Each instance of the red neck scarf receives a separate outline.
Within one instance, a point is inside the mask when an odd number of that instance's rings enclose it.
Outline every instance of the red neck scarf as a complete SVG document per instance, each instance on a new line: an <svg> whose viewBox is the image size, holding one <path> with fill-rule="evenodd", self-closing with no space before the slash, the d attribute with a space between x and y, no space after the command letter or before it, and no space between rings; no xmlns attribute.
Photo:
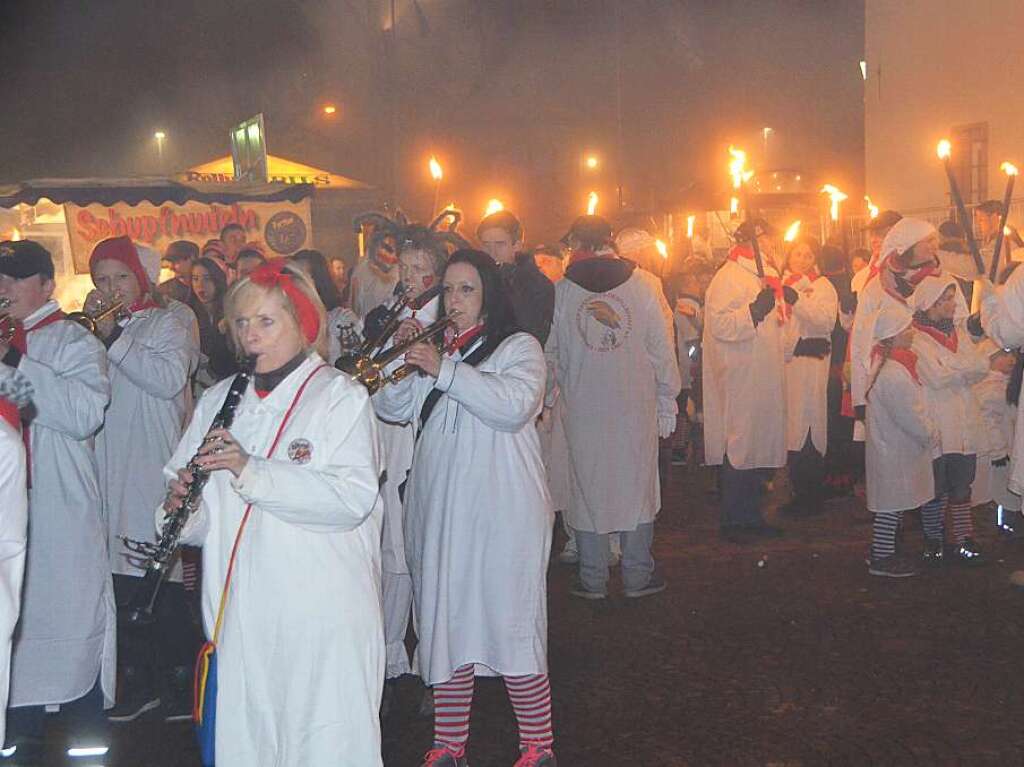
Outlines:
<svg viewBox="0 0 1024 767"><path fill-rule="evenodd" d="M483 323L479 323L458 335L453 332L445 344L444 351L445 355L451 355L467 346L480 336L484 328Z"/></svg>
<svg viewBox="0 0 1024 767"><path fill-rule="evenodd" d="M4 398L0 398L0 417L10 425L14 429L20 433L22 426L18 408L15 404L9 400Z"/></svg>
<svg viewBox="0 0 1024 767"><path fill-rule="evenodd" d="M947 335L937 328L927 324L921 323L916 320L912 323L915 329L929 336L946 349L955 354L958 348L958 335L955 327L951 334Z"/></svg>
<svg viewBox="0 0 1024 767"><path fill-rule="evenodd" d="M893 254L869 265L869 275L865 281L865 285L879 275L884 290L891 296L902 303L907 304L907 299L896 289L896 278L900 277L915 287L926 277L940 274L941 268L934 262L929 263L922 266L902 269L894 266L892 262Z"/></svg>
<svg viewBox="0 0 1024 767"><path fill-rule="evenodd" d="M275 258L268 261L249 274L250 281L257 285L280 288L292 304L298 317L301 331L307 343L314 343L319 332L320 321L319 314L314 304L296 284L292 276L284 270L288 263L287 259L281 258Z"/></svg>
<svg viewBox="0 0 1024 767"><path fill-rule="evenodd" d="M921 386L921 382L917 372L917 363L918 357L911 349L903 348L893 348L889 350L888 359L892 360L903 366L908 372L915 383ZM876 345L872 351L872 360L881 360L885 355L884 348L880 345Z"/></svg>

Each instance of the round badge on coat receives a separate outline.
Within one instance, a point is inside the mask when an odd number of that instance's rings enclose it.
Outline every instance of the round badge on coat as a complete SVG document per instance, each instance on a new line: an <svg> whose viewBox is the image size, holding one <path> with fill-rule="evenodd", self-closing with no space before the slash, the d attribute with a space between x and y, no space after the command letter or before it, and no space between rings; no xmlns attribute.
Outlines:
<svg viewBox="0 0 1024 767"><path fill-rule="evenodd" d="M299 438L292 441L288 447L288 457L293 463L300 464L307 464L311 459L312 449L312 445L308 440Z"/></svg>
<svg viewBox="0 0 1024 767"><path fill-rule="evenodd" d="M604 352L618 349L626 340L632 331L632 320L630 308L615 293L603 293L583 301L579 306L576 315L577 328L582 341L592 350Z"/></svg>

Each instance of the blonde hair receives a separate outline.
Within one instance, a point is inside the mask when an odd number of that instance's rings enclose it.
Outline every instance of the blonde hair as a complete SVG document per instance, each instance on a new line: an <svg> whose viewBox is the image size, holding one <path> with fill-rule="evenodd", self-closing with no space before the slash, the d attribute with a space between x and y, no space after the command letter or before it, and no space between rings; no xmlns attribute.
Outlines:
<svg viewBox="0 0 1024 767"><path fill-rule="evenodd" d="M270 295L276 295L281 301L288 315L300 332L304 351L314 350L323 358L327 358L326 310L312 282L301 269L289 265L284 267L283 272L291 278L296 287L310 302L316 309L318 320L318 330L316 339L311 343L307 341L301 331L298 314L293 303L285 291L277 285L266 286L252 282L248 277L236 281L229 287L224 300L224 314L234 346L239 350L243 348L237 335L236 320L245 313L264 301Z"/></svg>

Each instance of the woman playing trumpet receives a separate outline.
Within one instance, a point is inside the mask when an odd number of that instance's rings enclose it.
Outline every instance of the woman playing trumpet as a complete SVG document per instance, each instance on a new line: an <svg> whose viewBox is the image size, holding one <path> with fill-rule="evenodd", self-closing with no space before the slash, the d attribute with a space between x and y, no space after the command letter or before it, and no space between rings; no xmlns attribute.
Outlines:
<svg viewBox="0 0 1024 767"><path fill-rule="evenodd" d="M411 347L404 359L424 372L383 388L374 399L380 418L412 424L419 434L405 497L405 545L412 580L420 641L416 656L425 682L435 687L435 742L424 758L424 765L455 767L466 764L465 750L475 674L502 675L518 720L521 752L517 766L554 766L547 659L546 575L553 517L534 420L542 408L546 374L543 352L535 338L516 329L495 261L480 251L460 250L450 258L443 279L443 311L454 314L454 328L442 352L427 342Z"/></svg>
<svg viewBox="0 0 1024 767"><path fill-rule="evenodd" d="M210 473L200 509L185 525L181 543L203 546L203 617L206 634L217 643L216 763L220 765L276 765L286 767L339 764L373 767L381 764L378 712L384 668L384 650L380 603L380 511L378 490L381 467L375 421L365 388L323 362L325 313L314 289L301 271L276 258L231 286L224 309L236 345L255 360L255 374L237 409L231 430L209 430L232 381L219 382L202 396L191 424L165 470L171 491L157 519L178 508L193 477L183 468L199 450L199 464Z"/></svg>

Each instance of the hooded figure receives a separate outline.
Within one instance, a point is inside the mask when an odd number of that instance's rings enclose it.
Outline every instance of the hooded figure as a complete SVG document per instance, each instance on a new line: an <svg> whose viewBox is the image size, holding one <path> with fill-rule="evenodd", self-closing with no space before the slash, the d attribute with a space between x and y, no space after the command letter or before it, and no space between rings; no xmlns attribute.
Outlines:
<svg viewBox="0 0 1024 767"><path fill-rule="evenodd" d="M627 596L642 596L665 587L655 574L650 551L654 520L661 506L658 472L658 438L670 436L675 426L680 379L673 341L672 314L657 278L632 262L617 258L609 224L598 216L586 216L576 220L566 237L574 255L564 278L555 287L555 312L546 352L564 402L570 469L570 497L566 513L569 525L576 530L580 561L580 583L573 593L584 598L603 598L607 591L608 533L622 532L623 576Z"/></svg>

